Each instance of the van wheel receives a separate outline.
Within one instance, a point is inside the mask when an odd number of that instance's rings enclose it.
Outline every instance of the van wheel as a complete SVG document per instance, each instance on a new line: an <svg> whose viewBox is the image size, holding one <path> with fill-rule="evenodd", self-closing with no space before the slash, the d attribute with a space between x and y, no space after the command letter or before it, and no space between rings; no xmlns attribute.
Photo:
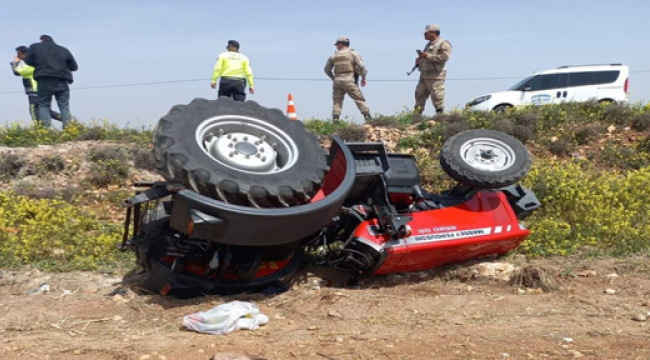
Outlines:
<svg viewBox="0 0 650 360"><path fill-rule="evenodd" d="M496 106L493 110L494 112L499 113L505 112L509 110L507 109L513 108L513 106L508 104L503 104Z"/></svg>
<svg viewBox="0 0 650 360"><path fill-rule="evenodd" d="M603 99L597 102L600 104L611 105L617 103L614 100L610 99Z"/></svg>

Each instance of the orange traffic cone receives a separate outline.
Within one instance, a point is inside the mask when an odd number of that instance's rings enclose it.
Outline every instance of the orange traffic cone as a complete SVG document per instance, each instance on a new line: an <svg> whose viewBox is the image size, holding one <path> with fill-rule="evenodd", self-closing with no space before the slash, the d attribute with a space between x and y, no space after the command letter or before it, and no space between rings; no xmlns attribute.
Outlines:
<svg viewBox="0 0 650 360"><path fill-rule="evenodd" d="M288 93L287 117L292 120L299 120L297 116L294 101L293 95Z"/></svg>

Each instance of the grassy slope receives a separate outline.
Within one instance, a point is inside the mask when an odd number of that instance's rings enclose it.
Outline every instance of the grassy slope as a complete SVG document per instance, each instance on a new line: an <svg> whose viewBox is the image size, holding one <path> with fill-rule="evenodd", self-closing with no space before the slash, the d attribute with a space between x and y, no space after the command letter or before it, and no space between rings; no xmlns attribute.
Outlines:
<svg viewBox="0 0 650 360"><path fill-rule="evenodd" d="M533 189L545 206L526 222L534 235L518 250L533 255L561 255L577 253L595 255L623 255L647 251L650 243L650 223L647 218L650 208L650 162L648 134L650 127L650 106L638 105L629 107L588 104L570 104L537 108L524 108L504 114L458 112L426 119L405 112L392 116L377 116L370 125L400 129L393 140L402 151L416 154L425 186L431 190L444 190L452 183L437 165L437 155L444 140L463 130L478 128L491 128L511 134L526 143L535 158L535 167L524 183ZM0 152L0 184L4 183L5 193L0 196L0 214L11 214L0 217L0 263L9 266L31 263L45 268L64 269L91 269L109 265L122 258L112 246L120 240L120 215L106 217L106 213L121 214L118 201L131 191L126 182L139 162L147 166L146 153L151 141L151 129L123 129L108 123L85 125L77 124L61 132L36 127L15 125L0 128L0 146L7 147ZM81 191L70 194L57 185L49 192L38 187L28 191L29 186L16 181L29 167L29 163L16 170L15 159L8 156L8 148L72 142L83 140L113 141L116 148L88 153L89 176L78 183ZM324 137L336 132L347 140L360 141L373 137L369 132L386 131L342 122L338 124L319 120L307 120L306 127ZM50 158L36 176L49 181L52 172L63 171L58 160ZM64 162L73 183L79 170ZM51 222L51 218L68 220Z"/></svg>

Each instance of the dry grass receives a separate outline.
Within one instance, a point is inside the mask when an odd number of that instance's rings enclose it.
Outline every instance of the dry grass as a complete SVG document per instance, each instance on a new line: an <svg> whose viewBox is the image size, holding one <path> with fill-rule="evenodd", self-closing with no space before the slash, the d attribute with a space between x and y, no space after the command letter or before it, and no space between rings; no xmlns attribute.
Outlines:
<svg viewBox="0 0 650 360"><path fill-rule="evenodd" d="M557 290L559 288L559 284L556 278L554 270L538 266L531 265L527 265L515 271L511 278L510 285L519 288L540 289L547 291Z"/></svg>
<svg viewBox="0 0 650 360"><path fill-rule="evenodd" d="M335 133L338 135L346 142L362 142L367 140L368 133L365 127L361 125L350 125L350 126L340 129Z"/></svg>

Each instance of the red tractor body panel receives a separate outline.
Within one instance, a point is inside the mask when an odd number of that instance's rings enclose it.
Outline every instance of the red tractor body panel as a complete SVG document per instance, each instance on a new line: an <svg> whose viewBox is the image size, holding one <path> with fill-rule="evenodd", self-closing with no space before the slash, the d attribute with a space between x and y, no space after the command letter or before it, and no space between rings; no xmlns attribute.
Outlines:
<svg viewBox="0 0 650 360"><path fill-rule="evenodd" d="M398 240L390 240L387 234L376 233L378 223L376 219L365 221L357 227L353 236L355 240L383 249L389 256L373 274L382 274L425 270L452 263L459 263L477 257L489 255L502 255L518 247L531 232L520 227L519 222L506 197L502 192L484 191L478 193L468 201L459 205L446 208L412 213L412 220L408 224L412 230L406 237Z"/></svg>

